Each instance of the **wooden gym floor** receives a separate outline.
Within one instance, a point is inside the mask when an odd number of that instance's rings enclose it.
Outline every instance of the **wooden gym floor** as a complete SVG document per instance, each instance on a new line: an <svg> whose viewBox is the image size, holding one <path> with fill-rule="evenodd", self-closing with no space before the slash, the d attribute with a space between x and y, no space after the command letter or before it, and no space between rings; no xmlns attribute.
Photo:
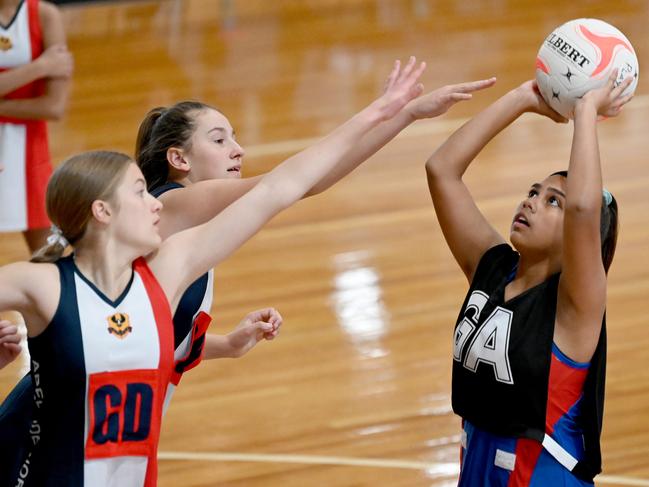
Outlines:
<svg viewBox="0 0 649 487"><path fill-rule="evenodd" d="M423 80L428 90L455 82L498 75L498 85L441 118L416 124L345 180L321 196L301 202L278 217L217 270L213 332L227 333L247 311L272 304L286 317L282 333L276 341L262 344L242 359L206 363L185 376L165 419L161 441L160 486L452 486L457 479L460 426L450 407L451 329L467 287L441 236L426 187L424 163L429 154L469 116L532 75L539 43L556 25L576 17L599 17L619 27L634 43L642 67L649 66L649 3L637 0L562 2L551 3L522 0L322 0L269 2L264 0L178 0L161 2L115 2L63 7L64 15L76 69L69 111L64 120L50 126L54 161L81 150L107 147L132 153L138 123L149 108L191 98L217 105L230 119L246 151L244 175L260 174L339 124L370 101L381 88L393 60L413 54L430 64ZM600 143L606 184L619 201L622 226L616 258L610 273L608 313L609 349L606 414L603 437L604 471L597 485L649 485L649 213L647 148L649 83L641 72L637 95L618 119L601 124ZM572 128L527 115L489 145L466 177L483 211L505 233L516 206L531 183L567 166ZM28 257L20 235L1 234L0 264ZM3 398L27 367L24 357L0 373L0 394Z"/></svg>

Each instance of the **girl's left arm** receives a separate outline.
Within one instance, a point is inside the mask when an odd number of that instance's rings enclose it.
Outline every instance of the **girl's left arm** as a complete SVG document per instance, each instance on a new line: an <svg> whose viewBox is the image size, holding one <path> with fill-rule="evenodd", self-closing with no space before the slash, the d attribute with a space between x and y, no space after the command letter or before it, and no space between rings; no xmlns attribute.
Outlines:
<svg viewBox="0 0 649 487"><path fill-rule="evenodd" d="M237 358L244 355L262 340L273 340L279 333L283 320L280 314L273 308L265 308L247 314L244 318L233 331L226 335L207 334L205 337L205 345L203 359L208 360L222 358Z"/></svg>
<svg viewBox="0 0 649 487"><path fill-rule="evenodd" d="M603 201L603 190L597 131L597 121L600 116L612 117L618 115L623 105L631 98L621 94L632 80L631 76L615 87L616 71L610 77L605 87L587 93L576 105L574 117L574 132L568 173L564 217L564 227L562 253L562 272L559 285L555 331L555 341L560 349L574 360L589 361L598 342L602 319L606 304L606 275L601 256L600 217Z"/></svg>

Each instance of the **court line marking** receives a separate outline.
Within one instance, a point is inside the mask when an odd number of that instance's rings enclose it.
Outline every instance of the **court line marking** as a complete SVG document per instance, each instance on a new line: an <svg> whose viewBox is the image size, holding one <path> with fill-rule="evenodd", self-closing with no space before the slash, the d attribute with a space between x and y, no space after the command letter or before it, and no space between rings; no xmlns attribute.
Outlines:
<svg viewBox="0 0 649 487"><path fill-rule="evenodd" d="M649 480L645 479L629 477L608 475L602 475L596 478L597 483L612 484L616 484L628 486L649 486Z"/></svg>
<svg viewBox="0 0 649 487"><path fill-rule="evenodd" d="M432 468L437 469L439 464L434 464L422 462L402 460L342 457L330 456L306 455L276 454L257 454L202 452L203 453L162 451L158 453L158 460L179 460L202 461L211 461L215 462L224 461L247 462L278 463L289 463L323 465L354 466L419 470ZM458 467L448 475L454 475L460 472Z"/></svg>
<svg viewBox="0 0 649 487"><path fill-rule="evenodd" d="M319 465L350 466L401 469L424 470L429 475L441 477L451 477L459 474L459 465L455 463L430 463L415 461L372 458L361 458L309 455L269 454L226 453L208 452L193 452L159 451L158 460L176 460L222 462L226 461L237 462L284 463ZM596 478L596 484L611 484L631 486L649 487L649 479L638 478L614 475L601 475Z"/></svg>
<svg viewBox="0 0 649 487"><path fill-rule="evenodd" d="M254 144L245 147L246 155L247 158L294 153L298 152L314 144L323 138L324 134L320 137L316 137L289 139L282 141L268 143ZM443 134L452 132L471 119L472 117L460 117L456 118L428 119L419 121L406 128L394 138L396 139L417 136L437 134ZM624 107L624 111L646 108L649 104L649 94L637 95L628 105ZM540 117L527 118L528 121L542 121L546 118Z"/></svg>

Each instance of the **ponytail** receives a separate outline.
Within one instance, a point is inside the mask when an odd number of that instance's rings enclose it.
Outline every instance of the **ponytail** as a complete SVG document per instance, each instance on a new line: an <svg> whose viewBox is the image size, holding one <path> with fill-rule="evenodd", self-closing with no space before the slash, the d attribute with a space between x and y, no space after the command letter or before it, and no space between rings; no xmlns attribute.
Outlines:
<svg viewBox="0 0 649 487"><path fill-rule="evenodd" d="M602 245L602 257L604 268L607 274L611 264L615 253L618 235L619 226L618 219L618 207L616 199L612 194L608 193L608 197L603 197L603 202L601 212L601 219L600 234Z"/></svg>
<svg viewBox="0 0 649 487"><path fill-rule="evenodd" d="M156 152L153 143L152 145L154 127L160 118L166 111L166 107L157 107L152 109L147 113L138 130L135 149L135 158L147 181L147 186L149 190L153 189L166 183L169 175L169 168L166 162L166 150L165 153L165 164L156 164L155 161L162 155Z"/></svg>
<svg viewBox="0 0 649 487"><path fill-rule="evenodd" d="M30 262L53 262L61 257L69 245L74 245L85 235L88 224L92 217L91 205L97 199L109 200L113 195L127 168L133 161L127 156L121 153L106 151L92 151L73 156L60 165L54 172L48 184L46 195L46 204L48 216L53 223L46 245L35 252Z"/></svg>
<svg viewBox="0 0 649 487"><path fill-rule="evenodd" d="M195 130L195 113L207 109L216 109L200 102L184 101L167 108L163 107L157 107L149 111L139 127L135 150L135 160L146 178L148 191L153 190L167 182L169 177L169 164L167 160L167 151L174 147L190 150L191 146L190 140Z"/></svg>
<svg viewBox="0 0 649 487"><path fill-rule="evenodd" d="M616 198L607 190L603 188L602 203L600 217L600 234L602 263L607 274L611 264L615 253L619 228L618 223L618 208ZM568 171L556 171L550 176L558 175L568 178Z"/></svg>
<svg viewBox="0 0 649 487"><path fill-rule="evenodd" d="M50 243L48 237L48 243L44 246L35 251L32 255L30 262L37 263L52 263L56 261L62 257L68 245L58 241Z"/></svg>

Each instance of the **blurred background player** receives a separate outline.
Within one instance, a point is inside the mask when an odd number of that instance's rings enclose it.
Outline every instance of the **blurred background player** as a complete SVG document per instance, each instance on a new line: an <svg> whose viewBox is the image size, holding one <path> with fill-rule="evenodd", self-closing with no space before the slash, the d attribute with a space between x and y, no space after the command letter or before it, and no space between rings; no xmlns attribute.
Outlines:
<svg viewBox="0 0 649 487"><path fill-rule="evenodd" d="M45 244L49 223L45 209L45 189L52 170L48 143L47 120L59 120L63 115L68 101L69 81L73 67L72 57L65 46L66 40L60 12L53 4L36 0L0 0L0 93L0 191L0 232L22 231L31 252Z"/></svg>

